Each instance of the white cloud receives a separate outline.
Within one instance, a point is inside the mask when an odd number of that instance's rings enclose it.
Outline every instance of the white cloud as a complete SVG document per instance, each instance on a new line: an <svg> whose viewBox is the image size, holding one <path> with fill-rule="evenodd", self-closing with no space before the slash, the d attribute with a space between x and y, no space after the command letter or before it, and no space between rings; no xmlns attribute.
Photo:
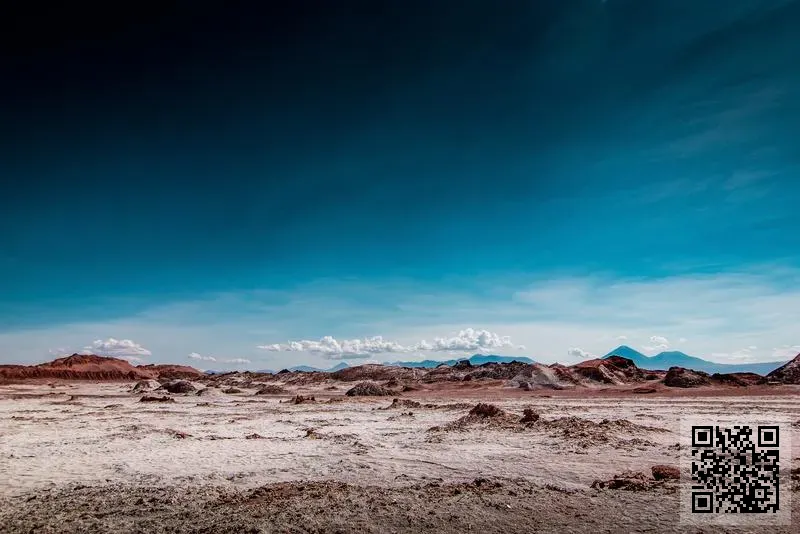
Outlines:
<svg viewBox="0 0 800 534"><path fill-rule="evenodd" d="M236 358L232 359L229 359L221 360L222 363L239 364L247 364L251 363L251 361L247 359L241 358Z"/></svg>
<svg viewBox="0 0 800 534"><path fill-rule="evenodd" d="M577 347L572 347L574 348L569 348L567 352L569 357L573 358L577 358L581 360L588 360L597 358L596 355Z"/></svg>
<svg viewBox="0 0 800 534"><path fill-rule="evenodd" d="M90 345L83 348L82 354L92 354L122 358L125 357L145 357L153 355L149 350L129 339L121 339L109 338L105 340L97 339Z"/></svg>
<svg viewBox="0 0 800 534"><path fill-rule="evenodd" d="M422 352L442 352L446 353L483 352L504 348L515 348L523 351L525 346L515 346L508 336L501 336L491 331L466 328L451 337L437 337L431 342L423 340L416 344L408 346L376 336L362 339L338 340L331 336L326 336L317 341L309 340L291 341L285 344L277 343L257 346L261 349L272 352L306 352L320 355L329 359L356 358L366 358L376 354L396 354Z"/></svg>
<svg viewBox="0 0 800 534"><path fill-rule="evenodd" d="M628 339L629 338L625 335L620 335L616 337L616 340L621 341L627 341Z"/></svg>
<svg viewBox="0 0 800 534"><path fill-rule="evenodd" d="M453 351L460 352L468 352L475 351L484 352L514 346L509 336L501 336L487 330L477 330L470 328L459 331L457 336L446 338L435 338L432 344L428 344L424 339L418 346L420 350L427 350L437 352Z"/></svg>
<svg viewBox="0 0 800 534"><path fill-rule="evenodd" d="M201 361L207 361L214 362L218 361L214 357L210 356L203 356L195 352L193 352L188 355L189 360L190 359Z"/></svg>
<svg viewBox="0 0 800 534"><path fill-rule="evenodd" d="M686 338L682 337L678 339L678 343L683 344L688 342L688 340ZM755 348L754 346L753 348Z"/></svg>
<svg viewBox="0 0 800 534"><path fill-rule="evenodd" d="M336 360L346 358L368 358L372 355L386 353L408 353L411 349L392 341L384 340L382 336L377 336L361 339L338 340L331 336L324 336L318 341L309 340L291 341L285 344L261 345L257 348L273 352L306 352L323 356L328 359Z"/></svg>

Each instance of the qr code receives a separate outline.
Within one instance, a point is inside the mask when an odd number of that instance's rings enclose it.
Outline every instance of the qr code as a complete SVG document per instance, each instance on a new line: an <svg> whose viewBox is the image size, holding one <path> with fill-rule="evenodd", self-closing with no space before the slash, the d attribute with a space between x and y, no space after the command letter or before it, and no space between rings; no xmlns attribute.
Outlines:
<svg viewBox="0 0 800 534"><path fill-rule="evenodd" d="M709 425L693 425L691 439L691 513L763 514L778 513L780 506L780 427L775 425L733 425L729 426Z"/></svg>

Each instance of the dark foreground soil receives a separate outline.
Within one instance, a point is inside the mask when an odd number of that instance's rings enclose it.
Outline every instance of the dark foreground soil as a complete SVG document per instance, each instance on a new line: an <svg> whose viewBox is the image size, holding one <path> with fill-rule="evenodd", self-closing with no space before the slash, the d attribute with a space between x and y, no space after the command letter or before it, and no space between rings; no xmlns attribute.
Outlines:
<svg viewBox="0 0 800 534"><path fill-rule="evenodd" d="M593 490L568 491L560 488L535 486L525 482L477 479L468 483L426 483L390 488L352 485L336 482L305 482L272 484L253 489L241 490L219 487L136 487L115 485L100 487L71 486L0 500L0 531L7 533L214 533L405 533L428 532L446 533L615 532L701 532L678 525L678 491L674 485L661 485L645 491ZM792 527L770 528L770 532L793 532ZM726 532L721 529L705 528L703 533Z"/></svg>

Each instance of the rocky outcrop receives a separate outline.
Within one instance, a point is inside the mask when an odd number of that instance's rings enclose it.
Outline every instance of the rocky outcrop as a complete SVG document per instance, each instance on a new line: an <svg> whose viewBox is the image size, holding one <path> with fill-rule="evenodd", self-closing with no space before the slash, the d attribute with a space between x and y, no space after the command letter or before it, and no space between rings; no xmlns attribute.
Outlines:
<svg viewBox="0 0 800 534"><path fill-rule="evenodd" d="M800 353L794 359L782 366L769 373L766 377L768 382L776 382L784 384L800 384Z"/></svg>
<svg viewBox="0 0 800 534"><path fill-rule="evenodd" d="M679 367L671 367L668 371L663 381L666 386L673 387L688 388L704 386L711 384L708 374L700 371L695 371Z"/></svg>
<svg viewBox="0 0 800 534"><path fill-rule="evenodd" d="M179 394L192 393L196 391L196 387L190 382L186 380L176 379L178 380L172 380L162 385L161 388L166 391L170 393Z"/></svg>
<svg viewBox="0 0 800 534"><path fill-rule="evenodd" d="M645 372L638 368L632 360L618 356L611 356L603 359L595 359L582 362L570 367L569 370L581 377L599 383L618 385L645 380Z"/></svg>

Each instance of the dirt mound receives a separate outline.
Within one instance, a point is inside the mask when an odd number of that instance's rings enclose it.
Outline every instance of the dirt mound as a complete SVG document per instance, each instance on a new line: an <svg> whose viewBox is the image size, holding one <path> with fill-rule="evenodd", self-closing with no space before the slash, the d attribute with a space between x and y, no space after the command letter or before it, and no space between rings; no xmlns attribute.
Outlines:
<svg viewBox="0 0 800 534"><path fill-rule="evenodd" d="M672 387L689 388L710 385L709 375L705 372L692 370L679 367L671 367L668 371L663 381L666 386Z"/></svg>
<svg viewBox="0 0 800 534"><path fill-rule="evenodd" d="M267 385L261 387L255 394L258 395L275 395L288 394L289 392L288 390L278 385L271 384Z"/></svg>
<svg viewBox="0 0 800 534"><path fill-rule="evenodd" d="M292 404L315 403L316 401L315 396L308 396L298 395L294 397L288 401Z"/></svg>
<svg viewBox="0 0 800 534"><path fill-rule="evenodd" d="M220 394L219 390L215 388L208 387L198 390L196 394L196 395L204 397L209 396L219 396Z"/></svg>
<svg viewBox="0 0 800 534"><path fill-rule="evenodd" d="M396 395L396 392L373 382L360 382L350 389L345 394L348 396L387 396Z"/></svg>
<svg viewBox="0 0 800 534"><path fill-rule="evenodd" d="M195 380L206 376L204 373L190 366L167 364L150 364L146 365L138 365L137 368L154 374L157 378L176 379L182 379Z"/></svg>
<svg viewBox="0 0 800 534"><path fill-rule="evenodd" d="M421 408L422 404L413 400L405 399L394 398L391 404L384 408L379 408L382 410L398 409L413 408Z"/></svg>
<svg viewBox="0 0 800 534"><path fill-rule="evenodd" d="M151 380L142 380L138 382L132 387L131 392L135 394L155 390L162 386L158 381L150 379Z"/></svg>
<svg viewBox="0 0 800 534"><path fill-rule="evenodd" d="M655 480L680 480L680 469L674 466L664 465L656 465L651 468L652 475Z"/></svg>
<svg viewBox="0 0 800 534"><path fill-rule="evenodd" d="M446 425L431 427L428 432L449 431L465 431L477 426L481 426L486 428L505 429L512 429L519 426L517 418L494 405L486 403L479 403L472 408L468 414Z"/></svg>
<svg viewBox="0 0 800 534"><path fill-rule="evenodd" d="M605 419L598 423L590 420L574 416L548 420L540 419L535 423L535 427L546 431L551 435L582 448L607 444L617 447L642 446L649 446L653 443L638 437L647 432L665 432L665 429L640 425L624 419L611 420ZM635 439L627 439L625 435L635 435Z"/></svg>
<svg viewBox="0 0 800 534"><path fill-rule="evenodd" d="M93 355L85 355L73 354L73 355L57 359L50 362L32 366L17 365L5 366L0 366L0 379L9 380L44 379L121 381L151 379L157 377L154 373L134 367L128 361L116 358Z"/></svg>
<svg viewBox="0 0 800 534"><path fill-rule="evenodd" d="M800 384L800 353L793 360L769 373L766 378L768 381L786 384Z"/></svg>
<svg viewBox="0 0 800 534"><path fill-rule="evenodd" d="M141 397L140 402L175 402L174 398L167 396L153 396L145 395Z"/></svg>
<svg viewBox="0 0 800 534"><path fill-rule="evenodd" d="M170 393L177 394L182 394L195 392L196 390L195 386L190 382L186 380L178 379L174 379L162 384L161 388L166 391Z"/></svg>
<svg viewBox="0 0 800 534"><path fill-rule="evenodd" d="M523 412L523 416L519 423L528 424L535 423L540 420L540 415L531 408L525 408Z"/></svg>

